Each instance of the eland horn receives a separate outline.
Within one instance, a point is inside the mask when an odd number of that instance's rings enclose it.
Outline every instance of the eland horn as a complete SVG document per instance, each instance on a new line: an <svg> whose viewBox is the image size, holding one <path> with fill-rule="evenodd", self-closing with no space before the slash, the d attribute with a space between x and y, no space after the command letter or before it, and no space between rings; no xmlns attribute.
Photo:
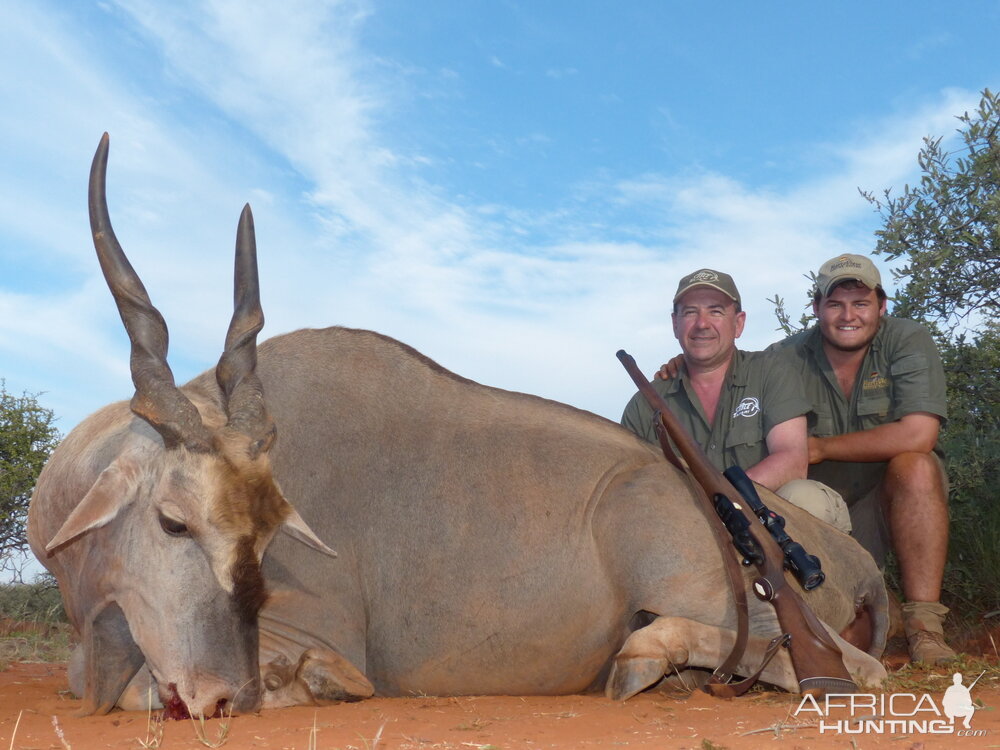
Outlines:
<svg viewBox="0 0 1000 750"><path fill-rule="evenodd" d="M168 330L162 315L152 304L144 286L126 256L114 233L109 216L106 197L106 176L109 145L109 136L105 132L95 154L91 169L89 188L89 212L94 244L103 274L114 298L131 343L130 367L136 391L131 402L132 411L151 425L162 437L167 449L183 445L192 450L205 451L210 449L210 437L195 406L177 387L166 359L168 347Z"/></svg>
<svg viewBox="0 0 1000 750"><path fill-rule="evenodd" d="M226 337L225 348L216 368L216 379L223 392L228 416L228 426L251 438L251 458L268 449L275 434L275 428L265 406L262 386L256 372L257 355L256 338L265 323L260 301L259 284L253 216L248 203L242 211L238 227L235 256L234 287L234 312Z"/></svg>

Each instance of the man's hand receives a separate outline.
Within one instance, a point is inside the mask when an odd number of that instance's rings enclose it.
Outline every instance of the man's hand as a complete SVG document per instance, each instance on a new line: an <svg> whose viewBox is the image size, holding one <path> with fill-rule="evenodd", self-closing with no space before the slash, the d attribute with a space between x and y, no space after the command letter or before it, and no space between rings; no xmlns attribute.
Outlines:
<svg viewBox="0 0 1000 750"><path fill-rule="evenodd" d="M809 463L814 464L828 460L851 462L881 462L888 461L903 453L931 453L936 443L940 426L940 418L932 413L915 412L904 416L897 421L856 432L822 438L810 437L808 441Z"/></svg>
<svg viewBox="0 0 1000 750"><path fill-rule="evenodd" d="M823 444L824 438L810 437L808 439L808 461L810 465L816 464L824 461Z"/></svg>
<svg viewBox="0 0 1000 750"><path fill-rule="evenodd" d="M665 380L675 379L680 371L680 367L683 362L683 355L679 354L661 366L659 370L655 374L654 379Z"/></svg>

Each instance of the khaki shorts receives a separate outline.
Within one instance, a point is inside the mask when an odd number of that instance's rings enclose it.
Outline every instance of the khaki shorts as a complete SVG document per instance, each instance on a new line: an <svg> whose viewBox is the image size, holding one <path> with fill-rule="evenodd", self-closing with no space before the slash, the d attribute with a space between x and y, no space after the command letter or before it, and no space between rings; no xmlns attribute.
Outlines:
<svg viewBox="0 0 1000 750"><path fill-rule="evenodd" d="M881 482L850 507L850 516L853 529L852 535L872 556L879 567L884 569L887 554L891 548L891 535L884 511L882 487Z"/></svg>
<svg viewBox="0 0 1000 750"><path fill-rule="evenodd" d="M826 485L815 480L797 479L789 482L778 489L777 494L793 504L847 534L852 533L853 515L840 494Z"/></svg>

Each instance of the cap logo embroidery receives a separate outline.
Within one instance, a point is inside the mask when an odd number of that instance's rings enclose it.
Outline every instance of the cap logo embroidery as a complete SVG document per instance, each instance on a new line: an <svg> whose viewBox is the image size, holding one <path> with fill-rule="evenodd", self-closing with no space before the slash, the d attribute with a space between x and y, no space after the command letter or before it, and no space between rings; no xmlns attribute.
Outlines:
<svg viewBox="0 0 1000 750"><path fill-rule="evenodd" d="M690 277L690 281L692 284L696 282L717 282L719 279L716 273L707 270L703 270L694 274Z"/></svg>
<svg viewBox="0 0 1000 750"><path fill-rule="evenodd" d="M830 265L829 271L831 274L839 270L847 268L862 268L862 264L845 257L840 259L836 262Z"/></svg>
<svg viewBox="0 0 1000 750"><path fill-rule="evenodd" d="M750 418L756 415L760 412L759 401L756 397L745 397L736 408L733 414L733 418L740 417Z"/></svg>

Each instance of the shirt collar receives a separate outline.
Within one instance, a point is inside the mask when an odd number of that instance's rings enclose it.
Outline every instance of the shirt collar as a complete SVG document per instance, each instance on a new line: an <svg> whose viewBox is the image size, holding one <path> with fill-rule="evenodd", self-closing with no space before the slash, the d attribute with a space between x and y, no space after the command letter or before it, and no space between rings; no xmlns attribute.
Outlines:
<svg viewBox="0 0 1000 750"><path fill-rule="evenodd" d="M744 364L746 355L742 350L736 349L729 366L724 384L725 387L742 386L747 385L747 369ZM682 363L677 378L673 378L667 381L669 393L676 393L682 388L682 381L690 378L686 365Z"/></svg>
<svg viewBox="0 0 1000 750"><path fill-rule="evenodd" d="M745 386L748 384L747 375L747 368L745 365L746 353L738 349L735 352L727 373L726 383L730 386Z"/></svg>

